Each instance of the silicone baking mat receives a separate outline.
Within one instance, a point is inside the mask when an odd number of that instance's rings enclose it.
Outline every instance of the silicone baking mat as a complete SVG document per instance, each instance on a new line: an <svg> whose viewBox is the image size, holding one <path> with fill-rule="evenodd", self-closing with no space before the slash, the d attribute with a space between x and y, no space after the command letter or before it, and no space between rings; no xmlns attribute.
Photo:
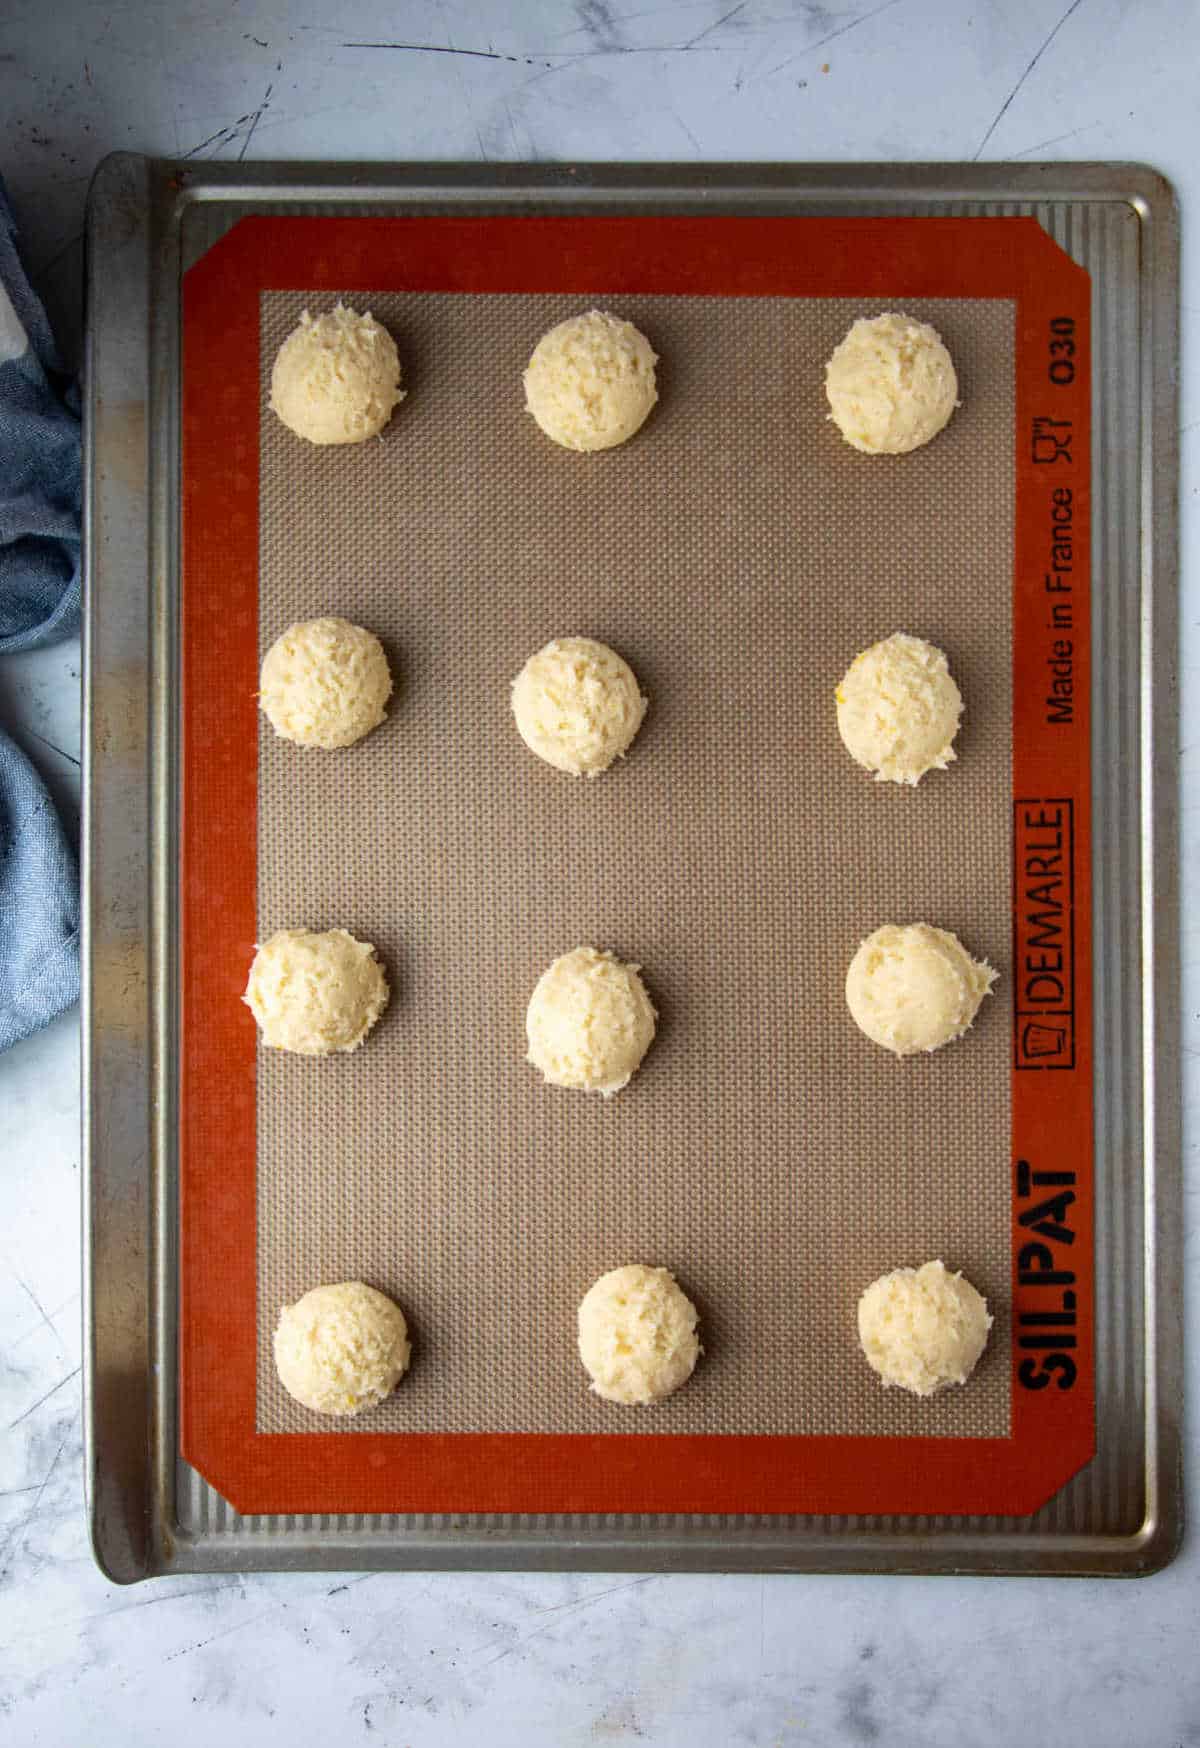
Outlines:
<svg viewBox="0 0 1200 1748"><path fill-rule="evenodd" d="M244 1509L1029 1510L1078 1466L1091 1435L1085 1184L1089 1149L1086 988L1086 280L1029 221L496 220L247 220L189 274L185 291L185 935L182 1400L186 1455ZM935 322L956 357L964 405L935 444L899 462L856 455L823 417L822 363L855 315L891 305ZM253 1021L237 1001L256 939L290 925L348 928L379 946L394 989L389 1012L362 1052L322 1063L255 1050ZM559 452L523 414L519 370L546 326L590 302L610 302L645 329L660 354L661 403L635 443L597 458ZM523 1061L523 1006L545 963L581 942L639 960L661 1016L660 1035L635 1082L611 1102L544 1087ZM333 1432L279 1390L268 1350L278 1308L318 1281L354 1277L393 1293L414 1324L414 1369L386 1406ZM840 991L853 947L879 921L913 919L952 928L1002 973L972 1035L937 1056L897 1064L855 1032ZM831 689L857 649L899 628L945 647L968 704L956 765L913 792L871 782L842 751ZM380 441L343 451L302 446L264 408L271 358L304 306L368 305L398 338L409 396ZM577 1298L602 1269L636 1258L671 1265L701 1308L706 1355L689 1387L654 1412L626 1414L590 1396L572 1344ZM387 725L359 747L325 756L279 742L254 719L259 655L290 621L326 611L369 625L384 639L399 682ZM630 659L652 704L630 759L595 783L571 780L533 761L511 727L507 685L531 649L566 631L603 637ZM923 1403L880 1388L856 1349L854 1302L877 1272L938 1255L976 1281L997 1314L990 1347L970 1386Z"/></svg>

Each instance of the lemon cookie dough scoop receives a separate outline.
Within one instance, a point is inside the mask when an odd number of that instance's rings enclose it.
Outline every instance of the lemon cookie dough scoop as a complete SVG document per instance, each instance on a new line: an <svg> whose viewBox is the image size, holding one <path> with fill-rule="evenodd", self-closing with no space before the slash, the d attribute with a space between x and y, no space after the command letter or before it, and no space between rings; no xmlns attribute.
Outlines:
<svg viewBox="0 0 1200 1748"><path fill-rule="evenodd" d="M552 640L528 659L512 685L511 704L517 729L529 750L554 768L576 775L597 776L626 753L640 729L648 704L630 667L614 650L590 638L565 637Z"/></svg>
<svg viewBox="0 0 1200 1748"><path fill-rule="evenodd" d="M612 1095L623 1088L638 1068L655 1035L657 1017L636 965L623 963L610 953L583 946L555 960L539 979L528 1005L526 1020L528 1059L549 1084Z"/></svg>
<svg viewBox="0 0 1200 1748"><path fill-rule="evenodd" d="M578 1315L578 1345L580 1357L592 1381L592 1389L605 1400L625 1405L646 1405L662 1401L690 1378L700 1354L696 1309L668 1270L632 1263L605 1273L594 1283L580 1304Z"/></svg>
<svg viewBox="0 0 1200 1748"><path fill-rule="evenodd" d="M375 635L339 617L324 617L290 625L264 655L260 676L259 705L279 737L301 745L333 750L352 745L385 721L385 706L393 688L387 657Z"/></svg>
<svg viewBox="0 0 1200 1748"><path fill-rule="evenodd" d="M982 1001L999 975L987 962L974 960L954 934L924 923L906 925L885 924L873 932L859 947L846 974L845 995L852 1018L867 1037L899 1057L932 1051L963 1035L972 1025Z"/></svg>
<svg viewBox="0 0 1200 1748"><path fill-rule="evenodd" d="M269 406L294 434L317 446L357 444L380 434L404 396L397 348L390 334L368 312L362 315L339 303L333 310L313 317L307 310L281 346L273 365Z"/></svg>
<svg viewBox="0 0 1200 1748"><path fill-rule="evenodd" d="M657 358L645 336L632 324L608 313L594 310L559 323L541 338L532 355L523 377L527 408L542 431L560 446L579 452L595 452L621 445L638 432L657 400L655 369Z"/></svg>
<svg viewBox="0 0 1200 1748"><path fill-rule="evenodd" d="M389 1298L359 1280L314 1287L293 1304L282 1308L273 1341L274 1362L282 1385L294 1399L315 1412L338 1417L353 1416L379 1404L390 1395L410 1364L411 1352L406 1321L398 1306Z"/></svg>
<svg viewBox="0 0 1200 1748"><path fill-rule="evenodd" d="M837 723L841 739L852 758L878 779L914 787L929 770L944 770L956 757L953 745L960 723L964 704L943 652L922 639L898 633L867 648L855 658L836 689Z"/></svg>
<svg viewBox="0 0 1200 1748"><path fill-rule="evenodd" d="M320 1056L357 1049L386 1007L389 992L384 972L371 945L357 940L343 928L319 933L301 929L286 929L273 934L256 952L243 1000L251 1008L265 1045L301 1055Z"/></svg>
<svg viewBox="0 0 1200 1748"><path fill-rule="evenodd" d="M895 1386L925 1398L951 1385L965 1383L984 1351L992 1321L985 1299L960 1273L952 1274L939 1259L916 1269L900 1268L877 1279L861 1294L857 1314L859 1336L864 1355L885 1386Z"/></svg>
<svg viewBox="0 0 1200 1748"><path fill-rule="evenodd" d="M827 362L825 386L832 419L847 442L865 454L906 454L928 443L946 426L957 404L958 382L950 354L934 327L900 313L888 312L856 321Z"/></svg>

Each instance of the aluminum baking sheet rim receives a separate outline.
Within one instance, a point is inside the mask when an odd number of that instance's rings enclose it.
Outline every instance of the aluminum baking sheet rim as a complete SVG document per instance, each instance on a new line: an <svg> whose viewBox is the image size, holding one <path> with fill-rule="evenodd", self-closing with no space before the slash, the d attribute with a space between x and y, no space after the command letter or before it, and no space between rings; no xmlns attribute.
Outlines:
<svg viewBox="0 0 1200 1748"><path fill-rule="evenodd" d="M1153 171L1137 165L507 166L170 165L120 153L100 166L89 200L85 535L89 574L84 637L84 1422L89 1527L97 1563L117 1582L187 1570L387 1568L1142 1574L1167 1564L1180 1543L1181 1232L1175 665L1178 222L1170 187ZM241 1519L177 1457L174 1390L176 1314L173 1141L177 1063L174 864L179 292L183 217L199 203L220 202L233 218L251 210L332 204L393 209L770 211L800 213L1032 211L1049 229L1055 206L1123 207L1139 227L1137 364L1139 526L1118 530L1132 544L1138 664L1126 684L1134 704L1133 773L1105 771L1096 734L1093 784L1119 783L1137 830L1137 861L1096 840L1119 903L1132 903L1136 980L1121 956L1140 1071L1131 1081L1138 1148L1144 1279L1140 1329L1124 1330L1143 1351L1133 1383L1141 1483L1139 1522L1118 1535L1054 1525L1074 1481L1033 1520L955 1519L601 1518ZM1113 676L1098 660L1093 682L1098 723ZM1104 1112L1097 1052L1097 1140ZM1098 565L1093 583L1097 615L1105 581ZM1097 997L1109 969L1097 954Z"/></svg>

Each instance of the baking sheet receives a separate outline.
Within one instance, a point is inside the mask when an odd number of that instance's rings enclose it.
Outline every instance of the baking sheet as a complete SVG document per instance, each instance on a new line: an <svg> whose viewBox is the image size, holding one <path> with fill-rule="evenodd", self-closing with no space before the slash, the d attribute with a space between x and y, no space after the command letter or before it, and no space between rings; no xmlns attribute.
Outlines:
<svg viewBox="0 0 1200 1748"><path fill-rule="evenodd" d="M1097 1460L1048 1506L1019 1525L1001 1518L912 1520L647 1518L512 1517L467 1521L422 1517L243 1520L174 1455L172 1066L171 803L173 621L158 620L146 684L155 736L148 744L113 677L137 672L137 604L89 625L89 758L103 780L94 790L87 849L91 962L86 993L90 1103L87 1216L92 1223L89 1384L93 1522L99 1555L113 1573L277 1563L683 1565L881 1569L1147 1570L1171 1555L1176 1532L1175 1321L1160 1308L1149 1343L1141 1339L1149 1307L1179 1261L1173 1244L1173 986L1156 969L1173 932L1173 864L1169 856L1170 774L1151 755L1129 764L1140 721L1135 699L1158 635L1154 604L1171 595L1172 527L1169 484L1139 520L1139 481L1171 474L1170 357L1175 284L1174 218L1168 191L1146 171L1027 166L921 172L706 171L700 201L679 172L587 172L581 184L498 175L486 189L474 172L357 174L355 198L369 210L444 210L472 203L546 209L562 199L591 212L642 205L710 209L715 188L732 209L827 213L854 208L1031 212L1093 272L1097 378L1104 386L1095 467L1098 509L1092 529L1104 588L1095 595L1098 842L1140 843L1141 859L1106 855L1097 867L1096 912L1106 952L1098 966L1097 1053L1104 1067L1097 1113ZM152 238L161 286L245 213L288 198L273 171L241 167L236 202L222 198L220 168L183 190L172 169L125 159L109 166L93 205L93 262L104 259L103 283L94 285L90 392L96 453L114 455L119 433L107 410L141 399L170 456L173 402L165 366L174 340L170 305L142 354L112 343L114 320L150 333L146 245ZM93 603L119 540L124 574L141 552L173 576L171 471L156 466L139 497L105 469L90 479L89 518L105 535L94 544ZM95 971L114 934L124 942L158 942L145 1023L138 1023L136 979L96 981ZM134 889L114 908L125 866L109 852L113 840L154 845L150 912L140 912ZM113 1257L138 1258L121 1237L141 1198L154 1238L149 1271L114 1296ZM1143 961L1127 925L1140 881L1159 898ZM338 173L304 166L295 185L304 200L338 198ZM158 1035L162 1092L139 1096L149 1066L136 1041ZM1161 655L1154 702L1158 726L1170 711L1169 654ZM138 798L137 762L158 772L152 818ZM1143 1064L1155 1062L1154 1103L1141 1102ZM1154 997L1142 1028L1138 1000L1143 969ZM111 1148L148 1120L147 1145ZM1130 571L1137 529L1149 569ZM158 1358L139 1367L139 1343L148 1337ZM129 1160L151 1160L150 1177L130 1176ZM1154 817L1159 835L1139 837L1139 820ZM1136 425L1143 392L1155 415ZM140 1400L150 1436L136 1436ZM154 1316L138 1324L138 1293ZM1108 780L1135 769L1138 783Z"/></svg>

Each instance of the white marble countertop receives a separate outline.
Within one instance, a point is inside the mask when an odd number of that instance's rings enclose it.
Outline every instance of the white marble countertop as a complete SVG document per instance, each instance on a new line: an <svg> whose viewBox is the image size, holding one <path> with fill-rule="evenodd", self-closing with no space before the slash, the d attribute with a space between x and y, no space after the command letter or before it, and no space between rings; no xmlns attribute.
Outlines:
<svg viewBox="0 0 1200 1748"><path fill-rule="evenodd" d="M369 1742L535 1748L618 1742L1008 1747L1020 1741L1072 1748L1177 1748L1200 1742L1200 1557L1193 1542L1163 1575L1140 1582L660 1577L274 1576L173 1579L123 1592L102 1580L86 1549L80 1481L77 1020L74 1013L0 1059L0 1738L15 1746ZM773 160L1067 158L1148 159L1174 180L1186 214L1200 189L1194 108L1200 10L1168 0L851 0L830 7L793 0L526 0L525 4L350 0L336 21L312 0L9 1L0 20L0 155L36 277L67 346L78 340L83 196L95 162L113 148L204 158ZM79 650L73 646L0 662L0 721L21 741L68 811L78 800ZM1185 231L1182 509L1185 577L1200 550L1200 380L1195 233ZM1189 591L1182 620L1184 856L1193 867L1200 841L1200 615ZM1200 1103L1200 964L1191 913L1184 930L1188 1267L1198 1262L1196 1116ZM1200 1383L1200 1340L1191 1340L1190 1392ZM1192 1479L1200 1467L1193 1415L1188 1446Z"/></svg>

